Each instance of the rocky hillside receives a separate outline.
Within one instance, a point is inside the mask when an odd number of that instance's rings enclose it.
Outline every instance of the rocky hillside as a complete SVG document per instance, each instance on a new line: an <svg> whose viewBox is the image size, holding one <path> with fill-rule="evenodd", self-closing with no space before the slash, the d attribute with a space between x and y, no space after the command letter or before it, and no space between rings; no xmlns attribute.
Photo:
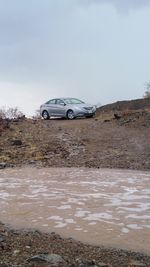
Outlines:
<svg viewBox="0 0 150 267"><path fill-rule="evenodd" d="M118 101L114 103L102 106L99 108L98 108L97 112L99 113L103 111L104 112L114 111L113 112L119 111L136 110L141 110L150 109L150 98L142 98L144 99L139 99L124 101Z"/></svg>

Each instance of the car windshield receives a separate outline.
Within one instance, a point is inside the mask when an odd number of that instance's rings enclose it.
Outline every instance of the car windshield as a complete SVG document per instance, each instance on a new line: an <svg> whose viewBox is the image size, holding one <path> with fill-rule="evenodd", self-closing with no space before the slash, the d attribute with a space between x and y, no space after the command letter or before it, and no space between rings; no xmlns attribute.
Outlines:
<svg viewBox="0 0 150 267"><path fill-rule="evenodd" d="M84 102L78 99L72 98L67 98L69 99L64 99L64 102L67 104L83 104Z"/></svg>

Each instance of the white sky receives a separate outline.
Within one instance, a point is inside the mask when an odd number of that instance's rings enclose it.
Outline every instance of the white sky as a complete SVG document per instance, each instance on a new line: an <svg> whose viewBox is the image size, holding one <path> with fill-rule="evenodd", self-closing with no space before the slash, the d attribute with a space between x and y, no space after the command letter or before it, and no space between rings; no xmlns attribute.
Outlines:
<svg viewBox="0 0 150 267"><path fill-rule="evenodd" d="M24 1L16 0L0 0L0 107L4 106L11 107L17 106L27 115L33 115L36 109L44 102L51 98L65 96L72 97L76 97L91 103L95 104L99 103L104 104L119 100L141 98L145 92L144 83L150 81L150 0L144 0L52 0L28 0Z"/></svg>

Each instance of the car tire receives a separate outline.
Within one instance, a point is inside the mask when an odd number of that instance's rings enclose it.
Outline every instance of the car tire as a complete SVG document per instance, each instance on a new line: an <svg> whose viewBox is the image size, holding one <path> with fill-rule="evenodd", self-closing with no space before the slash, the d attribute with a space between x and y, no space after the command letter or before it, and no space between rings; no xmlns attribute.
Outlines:
<svg viewBox="0 0 150 267"><path fill-rule="evenodd" d="M45 110L42 112L42 116L44 120L48 120L50 117L47 111Z"/></svg>
<svg viewBox="0 0 150 267"><path fill-rule="evenodd" d="M96 115L94 114L86 116L86 118L92 118Z"/></svg>
<svg viewBox="0 0 150 267"><path fill-rule="evenodd" d="M68 110L67 113L67 119L72 120L76 117L75 116L73 110Z"/></svg>

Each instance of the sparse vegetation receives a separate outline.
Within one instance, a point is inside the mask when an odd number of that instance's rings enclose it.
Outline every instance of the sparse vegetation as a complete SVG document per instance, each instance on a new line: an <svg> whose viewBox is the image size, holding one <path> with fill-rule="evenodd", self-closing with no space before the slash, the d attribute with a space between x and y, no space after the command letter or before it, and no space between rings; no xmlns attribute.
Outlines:
<svg viewBox="0 0 150 267"><path fill-rule="evenodd" d="M39 109L35 111L35 115L31 118L36 119L40 119L41 118L40 111Z"/></svg>
<svg viewBox="0 0 150 267"><path fill-rule="evenodd" d="M11 108L7 108L4 107L0 108L0 118L3 119L16 119L24 117L24 115L17 107Z"/></svg>

